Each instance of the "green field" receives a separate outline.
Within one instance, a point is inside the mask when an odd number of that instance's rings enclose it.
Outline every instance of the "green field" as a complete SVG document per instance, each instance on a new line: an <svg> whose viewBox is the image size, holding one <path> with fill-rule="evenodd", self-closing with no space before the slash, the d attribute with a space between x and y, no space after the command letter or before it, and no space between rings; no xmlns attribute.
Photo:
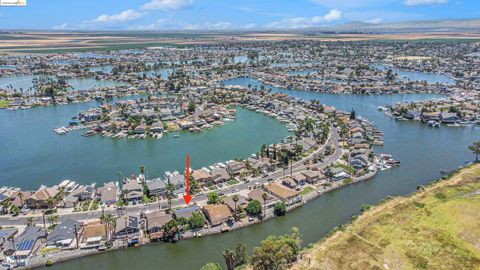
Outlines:
<svg viewBox="0 0 480 270"><path fill-rule="evenodd" d="M2 109L8 107L8 106L10 102L6 100L0 100L0 109Z"/></svg>
<svg viewBox="0 0 480 270"><path fill-rule="evenodd" d="M480 269L480 165L475 165L449 177L445 181L440 181L422 189L409 197L394 198L372 208L364 213L350 225L342 226L326 238L307 250L299 264L295 265L293 269Z"/></svg>

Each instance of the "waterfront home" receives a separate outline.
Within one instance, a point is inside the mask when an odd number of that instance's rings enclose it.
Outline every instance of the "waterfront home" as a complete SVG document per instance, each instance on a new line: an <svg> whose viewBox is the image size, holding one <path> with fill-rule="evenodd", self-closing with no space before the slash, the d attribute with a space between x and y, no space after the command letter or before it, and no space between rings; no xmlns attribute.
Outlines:
<svg viewBox="0 0 480 270"><path fill-rule="evenodd" d="M91 248L95 248L101 245L102 242L106 241L108 236L107 231L107 227L106 225L101 223L100 220L94 220L96 221L91 221L84 225L82 231L82 236L81 241L80 248L84 249Z"/></svg>
<svg viewBox="0 0 480 270"><path fill-rule="evenodd" d="M118 198L118 190L117 185L113 182L108 182L110 183L105 183L103 187L97 189L97 194L100 198L100 200L101 204L106 205L110 205L116 203Z"/></svg>
<svg viewBox="0 0 480 270"><path fill-rule="evenodd" d="M80 223L72 219L68 219L56 225L52 232L49 233L46 242L46 246L52 246L64 248L68 249L69 248L75 248L76 242L76 237L80 234L79 229L80 231Z"/></svg>
<svg viewBox="0 0 480 270"><path fill-rule="evenodd" d="M28 208L33 209L38 209L51 207L46 203L49 198L53 198L59 193L59 189L56 185L52 187L42 187L36 191L26 199L26 203Z"/></svg>
<svg viewBox="0 0 480 270"><path fill-rule="evenodd" d="M146 228L149 235L151 241L154 241L162 239L164 235L162 230L163 226L173 219L173 215L165 213L162 211L152 211L154 212L147 213L145 216L146 224Z"/></svg>
<svg viewBox="0 0 480 270"><path fill-rule="evenodd" d="M133 201L140 200L143 196L143 188L141 184L135 179L130 179L123 185L122 189L125 194L125 199L129 201Z"/></svg>
<svg viewBox="0 0 480 270"><path fill-rule="evenodd" d="M287 206L292 205L301 201L302 197L299 192L282 185L277 183L270 183L264 186L264 187L266 191L286 204Z"/></svg>
<svg viewBox="0 0 480 270"><path fill-rule="evenodd" d="M153 133L160 133L164 131L164 126L162 122L160 121L156 121L158 122L155 122L151 125L150 130Z"/></svg>
<svg viewBox="0 0 480 270"><path fill-rule="evenodd" d="M195 205L191 206L189 206L184 208L176 209L173 214L176 219L183 218L187 219L191 217L193 213L198 213L199 211L199 207Z"/></svg>
<svg viewBox="0 0 480 270"><path fill-rule="evenodd" d="M145 134L146 128L147 128L146 125L142 124L141 124L137 126L136 126L134 130L134 134Z"/></svg>
<svg viewBox="0 0 480 270"><path fill-rule="evenodd" d="M140 220L138 216L130 215L127 215L117 218L115 227L114 236L115 239L128 239L133 241L132 243L138 240L140 228L139 223Z"/></svg>
<svg viewBox="0 0 480 270"><path fill-rule="evenodd" d="M217 167L210 171L211 178L213 183L216 184L222 183L228 181L230 178L230 176L225 168L219 167Z"/></svg>
<svg viewBox="0 0 480 270"><path fill-rule="evenodd" d="M4 228L0 229L0 250L3 250L4 245L8 242L12 240L18 232L18 230L19 229L11 227L13 228Z"/></svg>
<svg viewBox="0 0 480 270"><path fill-rule="evenodd" d="M165 175L167 182L173 185L175 189L175 193L183 192L183 190L185 183L185 177L181 174L178 172L176 171L172 173L170 172L166 172Z"/></svg>
<svg viewBox="0 0 480 270"><path fill-rule="evenodd" d="M314 184L322 180L326 179L326 178L320 171L308 170L301 173L305 176L305 181L310 184Z"/></svg>
<svg viewBox="0 0 480 270"><path fill-rule="evenodd" d="M274 203L278 202L277 201L277 199L267 192L260 188L255 188L249 192L247 196L249 201L256 200L260 202L264 207L269 208L273 207ZM264 201L263 196L264 193L268 195Z"/></svg>
<svg viewBox="0 0 480 270"><path fill-rule="evenodd" d="M74 207L77 202L82 201L91 200L93 197L95 193L95 187L92 185L83 185L79 187L78 187L69 193L63 200L63 207L68 208Z"/></svg>
<svg viewBox="0 0 480 270"><path fill-rule="evenodd" d="M424 112L423 114L422 112L420 119L421 117L422 122L435 121L440 121L441 117L441 113L439 112Z"/></svg>
<svg viewBox="0 0 480 270"><path fill-rule="evenodd" d="M228 170L234 175L238 175L242 172L246 172L246 166L245 162L239 161L230 161L232 162L228 162L227 167L228 165Z"/></svg>
<svg viewBox="0 0 480 270"><path fill-rule="evenodd" d="M10 193L8 198L10 201L11 205L13 205L19 208L20 210L25 204L25 200L33 194L33 192L29 191L19 191L15 190Z"/></svg>
<svg viewBox="0 0 480 270"><path fill-rule="evenodd" d="M340 167L334 167L330 169L332 176L333 174L332 180L335 181L340 181L345 179L351 176L342 168Z"/></svg>
<svg viewBox="0 0 480 270"><path fill-rule="evenodd" d="M292 174L291 177L295 182L298 186L302 186L305 185L307 179L305 175L302 173L299 172Z"/></svg>
<svg viewBox="0 0 480 270"><path fill-rule="evenodd" d="M203 184L207 184L211 182L212 178L212 177L208 171L204 168L201 169L195 170L194 170L191 175L193 178Z"/></svg>
<svg viewBox="0 0 480 270"><path fill-rule="evenodd" d="M150 196L165 196L166 194L166 185L164 180L160 179L155 179L153 180L145 182Z"/></svg>
<svg viewBox="0 0 480 270"><path fill-rule="evenodd" d="M247 207L248 203L247 199L243 196L238 194L238 201L236 202L234 202L233 197L235 195L231 195L222 199L223 204L227 205L229 207L230 211L234 212L235 210L235 204L238 211L238 209L244 210Z"/></svg>
<svg viewBox="0 0 480 270"><path fill-rule="evenodd" d="M451 124L459 122L461 119L456 113L444 112L442 112L440 118L441 116L441 120L443 123L447 123Z"/></svg>
<svg viewBox="0 0 480 270"><path fill-rule="evenodd" d="M232 214L228 206L223 204L218 205L212 204L208 204L210 205L205 205L202 209L202 211L205 216L212 226L216 226L221 225L225 222L232 218Z"/></svg>
<svg viewBox="0 0 480 270"><path fill-rule="evenodd" d="M290 176L286 176L281 179L283 185L287 187L293 189L295 189L299 188L299 185L297 181L291 177Z"/></svg>
<svg viewBox="0 0 480 270"><path fill-rule="evenodd" d="M11 241L7 243L5 248L3 251L4 255L8 256L12 256L18 259L25 259L36 252L42 245L44 241L47 234L41 227L35 226L27 226L23 232Z"/></svg>

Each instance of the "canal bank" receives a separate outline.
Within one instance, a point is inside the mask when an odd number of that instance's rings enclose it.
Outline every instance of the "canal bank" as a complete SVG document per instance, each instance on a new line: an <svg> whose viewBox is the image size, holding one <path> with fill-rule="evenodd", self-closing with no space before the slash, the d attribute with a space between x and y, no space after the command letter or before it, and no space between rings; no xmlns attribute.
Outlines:
<svg viewBox="0 0 480 270"><path fill-rule="evenodd" d="M440 170L452 170L473 158L466 147L480 137L479 127L465 128L447 128L439 130L433 130L416 123L398 122L384 116L375 108L400 101L433 98L437 95L399 95L379 96L333 95L277 89L276 91L286 93L304 99L318 99L322 103L334 106L341 110L349 111L353 109L360 115L375 122L378 128L384 131L385 147L377 149L377 152L389 152L402 162L401 166L388 171L380 172L371 180L340 188L316 199L282 217L275 218L260 224L224 234L219 234L204 238L197 238L179 242L175 244L152 244L139 249L131 248L82 258L53 266L52 269L82 269L88 267L94 267L102 269L198 269L207 262L214 261L223 264L222 251L227 248L233 248L239 242L245 243L250 250L268 235L288 233L291 227L298 227L303 235L303 246L317 241L328 233L333 228L350 220L351 216L359 212L362 204L373 204L388 196L404 195L415 191L417 186L426 184L440 176ZM231 84L240 84L238 80Z"/></svg>

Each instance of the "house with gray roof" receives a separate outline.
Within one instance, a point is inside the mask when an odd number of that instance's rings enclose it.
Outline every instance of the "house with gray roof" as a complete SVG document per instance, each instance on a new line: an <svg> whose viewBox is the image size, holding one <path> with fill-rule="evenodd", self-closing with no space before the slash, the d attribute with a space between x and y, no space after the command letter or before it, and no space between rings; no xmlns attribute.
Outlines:
<svg viewBox="0 0 480 270"><path fill-rule="evenodd" d="M76 243L76 237L75 230L79 234L80 227L80 223L76 221L71 219L67 219L61 223L56 225L52 232L48 234L46 245L49 246L53 246L65 248L71 247L73 248Z"/></svg>

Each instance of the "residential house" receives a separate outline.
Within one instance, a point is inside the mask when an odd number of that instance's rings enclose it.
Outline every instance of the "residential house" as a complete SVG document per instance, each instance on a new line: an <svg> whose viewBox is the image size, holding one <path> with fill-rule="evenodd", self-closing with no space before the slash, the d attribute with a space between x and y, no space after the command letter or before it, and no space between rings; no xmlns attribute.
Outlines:
<svg viewBox="0 0 480 270"><path fill-rule="evenodd" d="M216 184L222 183L228 181L230 178L230 176L225 168L218 167L218 168L213 169L210 174L213 183Z"/></svg>
<svg viewBox="0 0 480 270"><path fill-rule="evenodd" d="M325 176L319 171L308 170L301 173L307 178L305 180L307 183L314 184L320 181L325 179Z"/></svg>
<svg viewBox="0 0 480 270"><path fill-rule="evenodd" d="M266 191L286 204L287 206L292 205L301 201L302 197L299 192L282 185L277 183L270 183L264 186Z"/></svg>
<svg viewBox="0 0 480 270"><path fill-rule="evenodd" d="M218 205L212 204L208 204L210 205L205 205L202 209L202 211L205 216L212 226L217 226L222 224L232 218L232 214L228 206L223 204Z"/></svg>
<svg viewBox="0 0 480 270"><path fill-rule="evenodd" d="M9 256L13 256L17 259L25 259L37 251L41 246L46 236L46 232L40 227L36 226L27 226L23 232L5 245L6 246L3 251L4 255Z"/></svg>
<svg viewBox="0 0 480 270"><path fill-rule="evenodd" d="M165 196L166 194L166 185L164 180L160 179L156 179L154 180L148 181L146 184L150 196Z"/></svg>
<svg viewBox="0 0 480 270"><path fill-rule="evenodd" d="M26 199L27 208L34 209L48 208L47 200L50 198L54 198L59 192L59 190L57 186L52 186L54 187L42 187L36 191L30 196Z"/></svg>
<svg viewBox="0 0 480 270"><path fill-rule="evenodd" d="M223 199L222 198L223 203L229 207L230 211L234 212L235 210L235 204L238 210L239 209L244 209L247 207L248 203L247 199L241 195L237 195L238 197L238 201L235 203L232 197L236 195L231 195L227 197Z"/></svg>
<svg viewBox="0 0 480 270"><path fill-rule="evenodd" d="M132 239L133 241L138 240L140 228L139 223L139 217L137 216L130 215L122 216L118 218L117 217L114 235L115 240L116 239Z"/></svg>
<svg viewBox="0 0 480 270"><path fill-rule="evenodd" d="M74 248L76 244L76 239L77 235L80 235L80 223L76 221L71 219L67 219L61 223L56 225L52 232L49 233L47 238L46 245L49 246L53 246L65 248Z"/></svg>
<svg viewBox="0 0 480 270"><path fill-rule="evenodd" d="M247 196L248 196L248 200L255 200L259 201L262 205L262 206L266 206L266 208L270 208L273 207L274 203L277 201L275 197L274 197L270 194L266 192L262 189L261 188L257 188L250 191ZM264 193L268 195L265 200L264 202L263 195Z"/></svg>
<svg viewBox="0 0 480 270"><path fill-rule="evenodd" d="M190 206L183 208L174 210L174 215L176 219L180 218L184 218L187 219L191 217L193 213L198 213L199 211L199 207L195 205L191 206Z"/></svg>
<svg viewBox="0 0 480 270"><path fill-rule="evenodd" d="M124 193L125 193L125 199L129 201L132 201L141 200L144 194L143 193L143 188L141 184L135 179L129 179L128 182L124 184L122 188Z"/></svg>
<svg viewBox="0 0 480 270"><path fill-rule="evenodd" d="M164 225L168 223L169 221L173 220L173 216L171 214L167 214L162 211L155 211L148 213L145 215L146 219L146 227L148 234L149 232L150 240L153 241L159 240L163 238L163 233L162 229Z"/></svg>
<svg viewBox="0 0 480 270"><path fill-rule="evenodd" d="M110 205L116 203L118 198L118 189L117 185L113 182L108 182L110 183L106 183L103 187L98 189L97 191L97 195L99 195L101 203L102 204L106 205Z"/></svg>
<svg viewBox="0 0 480 270"><path fill-rule="evenodd" d="M201 183L206 184L210 183L212 179L212 177L209 172L205 169L200 169L198 170L194 170L191 175L196 180Z"/></svg>
<svg viewBox="0 0 480 270"><path fill-rule="evenodd" d="M104 241L108 239L107 225L101 223L100 220L94 220L96 221L91 221L87 224L83 226L82 233L82 235L80 247L82 249L95 248L101 245Z"/></svg>
<svg viewBox="0 0 480 270"><path fill-rule="evenodd" d="M18 233L18 230L19 229L11 227L13 228L4 228L0 229L0 250L2 250L4 246L5 245L14 238L17 233Z"/></svg>

